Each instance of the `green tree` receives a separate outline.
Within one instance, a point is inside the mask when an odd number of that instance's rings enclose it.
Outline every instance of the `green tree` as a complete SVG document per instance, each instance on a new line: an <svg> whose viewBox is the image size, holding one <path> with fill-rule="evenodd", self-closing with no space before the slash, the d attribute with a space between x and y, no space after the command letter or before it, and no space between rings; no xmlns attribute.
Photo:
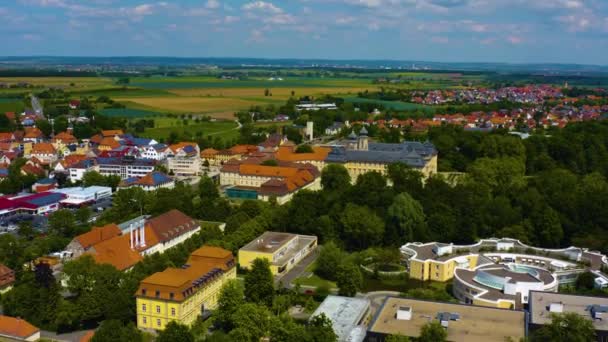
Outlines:
<svg viewBox="0 0 608 342"><path fill-rule="evenodd" d="M319 276L325 279L332 280L336 280L336 271L339 265L345 261L348 255L336 245L333 241L329 241L320 248L320 252L316 264L315 273Z"/></svg>
<svg viewBox="0 0 608 342"><path fill-rule="evenodd" d="M441 325L438 321L434 321L426 324L422 326L419 338L418 337L417 341L422 342L447 342L447 331Z"/></svg>
<svg viewBox="0 0 608 342"><path fill-rule="evenodd" d="M231 280L222 287L218 301L218 306L214 314L215 316L215 321L218 326L225 331L229 331L233 329L234 325L232 321L232 317L239 307L245 303L243 286L238 280Z"/></svg>
<svg viewBox="0 0 608 342"><path fill-rule="evenodd" d="M92 186L105 186L106 184L106 178L98 172L94 171L88 171L83 174L82 180L83 186L87 187Z"/></svg>
<svg viewBox="0 0 608 342"><path fill-rule="evenodd" d="M418 195L422 194L423 176L421 172L413 169L406 164L402 163L392 163L387 168L388 177L393 184L393 189L398 193L406 192L413 195Z"/></svg>
<svg viewBox="0 0 608 342"><path fill-rule="evenodd" d="M86 224L90 218L92 214L92 210L88 207L81 207L76 210L74 214L76 221L82 224Z"/></svg>
<svg viewBox="0 0 608 342"><path fill-rule="evenodd" d="M199 195L202 200L206 200L211 201L219 198L219 192L217 187L213 180L207 176L202 176L200 180L198 185Z"/></svg>
<svg viewBox="0 0 608 342"><path fill-rule="evenodd" d="M384 233L384 222L372 211L367 207L348 203L340 217L340 222L342 225L343 229L342 233L344 240L348 241L348 245L354 249L363 249L378 244L381 240Z"/></svg>
<svg viewBox="0 0 608 342"><path fill-rule="evenodd" d="M478 158L469 168L469 176L471 179L486 185L496 193L504 194L510 191L515 191L522 188L525 184L524 178L525 172L525 165L521 159L508 157L494 159L488 158Z"/></svg>
<svg viewBox="0 0 608 342"><path fill-rule="evenodd" d="M331 191L339 190L342 191L350 187L351 179L349 174L347 170L343 165L335 164L330 164L323 168L322 174L321 183L324 190Z"/></svg>
<svg viewBox="0 0 608 342"><path fill-rule="evenodd" d="M23 221L18 223L18 235L28 240L30 240L34 238L36 234L36 233L32 226L32 222L30 221Z"/></svg>
<svg viewBox="0 0 608 342"><path fill-rule="evenodd" d="M245 275L245 290L244 288L245 298L250 302L264 304L271 307L274 296L274 281L269 262L267 259L258 258L253 261L250 271Z"/></svg>
<svg viewBox="0 0 608 342"><path fill-rule="evenodd" d="M362 286L363 280L361 272L358 266L351 262L342 262L336 270L336 283L339 289L339 294L343 296L354 297Z"/></svg>
<svg viewBox="0 0 608 342"><path fill-rule="evenodd" d="M73 213L67 209L61 209L49 215L48 222L49 230L54 233L60 236L66 237L70 237L74 234L76 227L76 220Z"/></svg>
<svg viewBox="0 0 608 342"><path fill-rule="evenodd" d="M194 342L194 337L193 335L187 326L178 323L174 321L169 322L164 330L160 331L156 339L156 342Z"/></svg>
<svg viewBox="0 0 608 342"><path fill-rule="evenodd" d="M595 341L595 329L591 320L585 318L573 312L567 312L569 313L557 314L552 314L552 319L551 323L545 325L531 334L531 342L543 342L547 341L558 342L580 342Z"/></svg>
<svg viewBox="0 0 608 342"><path fill-rule="evenodd" d="M142 336L138 329L131 323L124 325L121 321L117 320L106 320L101 323L100 327L96 330L91 342L125 341L139 342L142 341Z"/></svg>
<svg viewBox="0 0 608 342"><path fill-rule="evenodd" d="M589 291L594 289L595 281L595 275L589 271L587 271L578 275L578 276L575 283L575 288L580 291Z"/></svg>
<svg viewBox="0 0 608 342"><path fill-rule="evenodd" d="M412 242L424 240L426 236L425 221L425 215L422 207L420 203L414 199L407 193L401 193L394 198L393 202L389 208L387 214L389 222L386 242L396 242L401 241L405 237L406 241Z"/></svg>
<svg viewBox="0 0 608 342"><path fill-rule="evenodd" d="M335 334L331 320L323 313L320 314L313 317L309 321L307 329L312 341L317 342L329 342L337 340L337 335Z"/></svg>
<svg viewBox="0 0 608 342"><path fill-rule="evenodd" d="M314 152L313 148L309 145L307 144L303 144L305 145L301 145L296 148L295 153L312 153Z"/></svg>
<svg viewBox="0 0 608 342"><path fill-rule="evenodd" d="M233 315L232 318L235 328L229 334L234 341L245 341L258 342L263 337L269 336L273 319L273 317L268 308L262 305L251 303L248 303L241 305Z"/></svg>

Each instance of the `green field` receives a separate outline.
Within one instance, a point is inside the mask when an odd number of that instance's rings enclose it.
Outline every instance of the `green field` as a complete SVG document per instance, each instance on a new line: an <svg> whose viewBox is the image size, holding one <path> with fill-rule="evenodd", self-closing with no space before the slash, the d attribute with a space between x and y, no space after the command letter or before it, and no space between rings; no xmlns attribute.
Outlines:
<svg viewBox="0 0 608 342"><path fill-rule="evenodd" d="M136 118L146 117L159 115L161 113L141 109L127 108L106 108L108 109L103 109L99 111L102 115L113 117Z"/></svg>
<svg viewBox="0 0 608 342"><path fill-rule="evenodd" d="M24 102L20 99L16 98L0 98L0 113L8 112L12 112L21 113L25 108Z"/></svg>
<svg viewBox="0 0 608 342"><path fill-rule="evenodd" d="M375 103L382 104L385 108L394 110L403 111L409 110L409 111L418 109L423 110L432 110L427 106L423 105L414 103L403 102L399 101L390 101L361 98L350 96L348 97L344 97L345 102L354 103Z"/></svg>
<svg viewBox="0 0 608 342"><path fill-rule="evenodd" d="M187 123L182 119L166 117L154 118L155 124L155 128L146 128L144 132L137 134L143 137L152 138L158 140L165 139L173 132L177 134L194 140L198 137L206 137L220 135L222 139L229 140L238 137L239 134L236 123L232 121L223 121L201 122L197 123L192 119L187 119Z"/></svg>

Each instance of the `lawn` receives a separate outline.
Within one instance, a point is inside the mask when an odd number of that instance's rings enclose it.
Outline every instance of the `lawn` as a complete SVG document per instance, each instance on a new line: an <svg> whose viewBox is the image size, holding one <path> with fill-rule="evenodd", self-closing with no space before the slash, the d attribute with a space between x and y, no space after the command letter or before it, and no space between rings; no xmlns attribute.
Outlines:
<svg viewBox="0 0 608 342"><path fill-rule="evenodd" d="M433 110L429 107L424 105L418 104L399 101L392 101L378 100L365 98L361 98L353 96L344 97L345 102L355 103L375 103L382 104L385 108L390 109L402 111L409 110L418 110L416 109L425 110Z"/></svg>
<svg viewBox="0 0 608 342"><path fill-rule="evenodd" d="M100 110L100 113L106 116L114 117L135 118L147 117L152 116L158 115L161 113L141 109L129 108L107 108Z"/></svg>
<svg viewBox="0 0 608 342"><path fill-rule="evenodd" d="M295 283L304 286L318 287L322 286L330 289L338 287L335 282L321 278L313 273L316 268L316 261L307 266L305 270L304 274L309 274L309 276L300 277L294 280Z"/></svg>
<svg viewBox="0 0 608 342"><path fill-rule="evenodd" d="M207 114L233 112L242 109L246 109L253 105L259 104L258 101L247 100L232 98L196 97L166 97L144 97L120 98L120 102L126 101L152 108L165 112L180 113L202 113Z"/></svg>
<svg viewBox="0 0 608 342"><path fill-rule="evenodd" d="M236 138L239 134L236 123L231 121L226 121L204 122L197 123L193 120L189 120L185 126L183 120L171 118L154 118L155 122L155 128L146 128L144 132L139 134L140 136L144 137L153 138L157 140L166 139L173 131L179 135L191 136L191 139L194 140L198 134L206 137L218 135L223 139L227 140Z"/></svg>
<svg viewBox="0 0 608 342"><path fill-rule="evenodd" d="M22 113L25 107L24 103L21 99L9 98L0 98L0 113L9 112Z"/></svg>

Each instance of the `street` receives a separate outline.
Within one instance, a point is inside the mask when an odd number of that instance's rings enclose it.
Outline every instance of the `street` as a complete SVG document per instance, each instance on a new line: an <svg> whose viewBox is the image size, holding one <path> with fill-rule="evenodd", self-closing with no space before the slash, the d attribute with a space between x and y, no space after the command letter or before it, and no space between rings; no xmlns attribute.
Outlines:
<svg viewBox="0 0 608 342"><path fill-rule="evenodd" d="M314 251L307 256L298 263L293 268L280 278L275 278L275 281L277 284L280 283L286 288L293 288L292 282L296 279L302 276L308 266L314 262L317 258L319 254L319 246Z"/></svg>

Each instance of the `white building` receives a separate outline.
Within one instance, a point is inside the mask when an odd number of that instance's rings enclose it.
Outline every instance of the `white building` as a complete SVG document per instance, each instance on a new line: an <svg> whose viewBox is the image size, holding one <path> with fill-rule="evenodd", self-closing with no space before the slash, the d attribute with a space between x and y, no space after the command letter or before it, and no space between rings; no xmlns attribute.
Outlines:
<svg viewBox="0 0 608 342"><path fill-rule="evenodd" d="M91 186L86 188L82 187L76 187L57 189L51 190L51 192L59 193L63 194L67 196L66 198L60 201L61 204L71 206L79 206L87 204L91 204L96 202L101 199L108 198L112 196L112 188L108 187L98 186Z"/></svg>

